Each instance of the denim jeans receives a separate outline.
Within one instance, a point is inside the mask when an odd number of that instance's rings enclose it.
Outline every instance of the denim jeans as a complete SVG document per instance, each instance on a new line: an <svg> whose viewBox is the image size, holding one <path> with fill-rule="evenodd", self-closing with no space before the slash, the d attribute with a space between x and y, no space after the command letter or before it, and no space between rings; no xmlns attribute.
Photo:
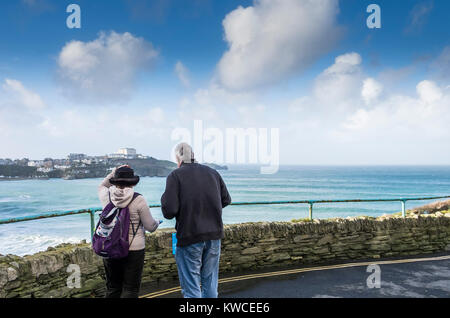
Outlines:
<svg viewBox="0 0 450 318"><path fill-rule="evenodd" d="M106 279L106 293L105 298L138 298L141 282L142 274L144 263L145 249L137 251L130 251L127 257L120 259L103 259L105 269Z"/></svg>
<svg viewBox="0 0 450 318"><path fill-rule="evenodd" d="M221 247L221 240L211 240L190 245L183 247L177 247L175 256L177 265L181 289L185 298L218 298L218 279L219 263Z"/></svg>

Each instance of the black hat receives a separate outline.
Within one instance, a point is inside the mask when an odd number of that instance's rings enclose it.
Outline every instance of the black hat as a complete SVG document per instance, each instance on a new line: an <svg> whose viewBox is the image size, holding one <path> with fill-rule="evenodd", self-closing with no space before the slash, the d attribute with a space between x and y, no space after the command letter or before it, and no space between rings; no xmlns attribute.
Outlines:
<svg viewBox="0 0 450 318"><path fill-rule="evenodd" d="M134 171L132 168L126 167L122 167L117 169L116 170L114 176L109 180L112 185L119 186L135 186L140 181L140 177L134 175Z"/></svg>

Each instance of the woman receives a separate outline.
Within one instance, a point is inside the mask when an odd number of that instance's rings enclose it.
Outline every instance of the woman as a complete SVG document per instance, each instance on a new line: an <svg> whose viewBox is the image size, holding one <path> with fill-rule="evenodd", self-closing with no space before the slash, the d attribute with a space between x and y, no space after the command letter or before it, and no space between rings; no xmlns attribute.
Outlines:
<svg viewBox="0 0 450 318"><path fill-rule="evenodd" d="M144 262L145 248L145 231L153 232L158 228L159 222L152 217L150 210L146 201L141 194L133 199L134 195L134 191L133 187L140 181L139 176L135 176L133 169L126 165L114 169L103 181L99 187L98 191L100 200L103 208L111 201L116 207L121 208L129 207L130 217L130 221L129 240L130 244L129 253L127 257L120 259L104 259L104 263L106 278L106 298L137 298L139 293Z"/></svg>

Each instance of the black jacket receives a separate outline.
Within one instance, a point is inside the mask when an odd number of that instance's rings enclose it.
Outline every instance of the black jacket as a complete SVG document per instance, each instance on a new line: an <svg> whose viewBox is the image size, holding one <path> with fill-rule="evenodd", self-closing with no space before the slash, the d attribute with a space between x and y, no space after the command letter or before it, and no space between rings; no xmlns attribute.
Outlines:
<svg viewBox="0 0 450 318"><path fill-rule="evenodd" d="M177 242L177 246L185 246L204 241L222 239L223 235L222 209L231 203L231 199L223 179L217 171L204 165L195 163L185 164L183 163L180 168L173 171L167 178L166 185L166 189L161 199L162 211L165 218L170 219L176 218Z"/></svg>

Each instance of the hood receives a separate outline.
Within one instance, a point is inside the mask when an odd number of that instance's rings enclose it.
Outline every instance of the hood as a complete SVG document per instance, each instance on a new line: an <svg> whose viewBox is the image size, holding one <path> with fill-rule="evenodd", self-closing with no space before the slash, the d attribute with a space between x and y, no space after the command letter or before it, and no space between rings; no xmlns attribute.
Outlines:
<svg viewBox="0 0 450 318"><path fill-rule="evenodd" d="M110 197L112 202L116 207L123 208L127 207L130 203L133 197L134 193L134 189L130 187L125 188L121 189L115 186L111 186L109 189Z"/></svg>

